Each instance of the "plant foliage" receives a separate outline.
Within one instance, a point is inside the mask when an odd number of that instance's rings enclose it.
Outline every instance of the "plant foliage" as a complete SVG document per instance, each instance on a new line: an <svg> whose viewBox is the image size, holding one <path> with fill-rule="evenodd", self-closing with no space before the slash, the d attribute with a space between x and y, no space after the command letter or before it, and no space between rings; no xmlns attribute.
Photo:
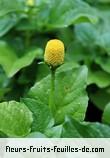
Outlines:
<svg viewBox="0 0 110 158"><path fill-rule="evenodd" d="M46 138L44 137L54 138L58 137L65 138L83 137L85 138L110 137L110 19L110 0L73 0L35 0L32 5L27 4L27 0L14 0L13 2L10 0L0 0L0 137L23 137ZM57 69L55 79L55 87L54 104L57 106L54 117L49 107L50 81L50 71L48 67L44 62L43 58L45 46L48 40L56 38L62 40L65 46L65 63ZM97 117L95 118L95 113Z"/></svg>

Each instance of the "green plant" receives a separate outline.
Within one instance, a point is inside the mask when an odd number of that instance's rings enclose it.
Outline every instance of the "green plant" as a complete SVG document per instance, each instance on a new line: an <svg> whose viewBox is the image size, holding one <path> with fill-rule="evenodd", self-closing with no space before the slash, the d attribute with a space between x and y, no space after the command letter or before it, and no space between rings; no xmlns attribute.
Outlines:
<svg viewBox="0 0 110 158"><path fill-rule="evenodd" d="M24 0L13 0L13 4L11 0L0 0L0 121L0 137L50 137L48 138L61 137L63 138L68 137L110 137L110 55L110 32L109 28L110 24L109 20L110 14L110 2L102 0L95 1L91 0L61 0L40 0L36 1ZM60 39L60 46L53 40L50 42L55 42L53 45L47 45L45 52L44 51L46 43L52 39ZM49 66L49 67L43 62L45 61ZM64 44L65 46L65 55L64 52ZM97 117L95 118L95 113Z"/></svg>

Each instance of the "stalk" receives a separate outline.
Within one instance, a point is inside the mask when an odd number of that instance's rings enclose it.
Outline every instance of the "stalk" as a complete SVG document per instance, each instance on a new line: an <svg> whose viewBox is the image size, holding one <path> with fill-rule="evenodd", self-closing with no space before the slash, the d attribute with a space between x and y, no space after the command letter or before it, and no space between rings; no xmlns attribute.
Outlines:
<svg viewBox="0 0 110 158"><path fill-rule="evenodd" d="M54 117L56 109L55 104L55 73L56 69L54 68L49 69L51 70L51 77L50 90L49 102L49 106L51 111Z"/></svg>

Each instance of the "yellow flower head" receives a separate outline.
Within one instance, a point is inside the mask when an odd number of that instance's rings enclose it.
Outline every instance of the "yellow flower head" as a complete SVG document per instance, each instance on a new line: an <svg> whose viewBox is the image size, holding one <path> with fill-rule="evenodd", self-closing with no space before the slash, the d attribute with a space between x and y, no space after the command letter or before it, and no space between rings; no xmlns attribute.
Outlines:
<svg viewBox="0 0 110 158"><path fill-rule="evenodd" d="M63 42L57 39L53 39L53 40L48 41L45 49L44 60L47 64L53 67L56 67L60 65L64 62L64 46Z"/></svg>
<svg viewBox="0 0 110 158"><path fill-rule="evenodd" d="M30 6L34 6L34 0L27 0L27 5Z"/></svg>

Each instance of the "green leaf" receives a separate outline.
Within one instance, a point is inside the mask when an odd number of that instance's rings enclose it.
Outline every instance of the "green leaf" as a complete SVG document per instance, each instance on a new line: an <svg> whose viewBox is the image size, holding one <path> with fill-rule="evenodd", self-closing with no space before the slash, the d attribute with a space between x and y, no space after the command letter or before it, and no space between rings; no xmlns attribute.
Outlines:
<svg viewBox="0 0 110 158"><path fill-rule="evenodd" d="M15 75L19 70L25 67L30 65L34 60L35 59L39 57L40 55L41 57L42 51L41 49L36 49L32 51L30 51L26 54L20 58L17 59L14 63L9 73L8 74L9 77L11 77Z"/></svg>
<svg viewBox="0 0 110 158"><path fill-rule="evenodd" d="M88 62L92 59L92 55L90 60L90 55L87 50L87 52L86 52L83 46L80 42L77 41L79 40L75 40L71 42L70 43L67 47L67 53L64 55L66 55L65 59L70 62L74 63L78 63L76 64L80 63L80 62L85 60L86 58Z"/></svg>
<svg viewBox="0 0 110 158"><path fill-rule="evenodd" d="M109 3L110 1L110 0L99 0L99 2L104 3Z"/></svg>
<svg viewBox="0 0 110 158"><path fill-rule="evenodd" d="M38 26L43 28L44 25L47 29L61 28L66 27L72 24L76 23L85 22L85 21L88 22L96 23L98 19L98 18L95 13L96 11L95 9L91 7L86 3L81 0L67 0L69 1L63 0L61 1L57 0L49 1L49 0L44 3L40 4L40 7L37 18L39 20L36 20ZM40 16L40 20L39 18Z"/></svg>
<svg viewBox="0 0 110 158"><path fill-rule="evenodd" d="M27 138L47 138L45 135L39 132L32 132L34 133L30 133L30 134L25 137Z"/></svg>
<svg viewBox="0 0 110 158"><path fill-rule="evenodd" d="M97 56L97 57L95 60L96 63L100 65L103 70L109 73L110 73L110 57L108 56L109 57L105 56L106 57L102 56L98 56L100 57Z"/></svg>
<svg viewBox="0 0 110 158"><path fill-rule="evenodd" d="M48 136L48 138L60 138L62 133L62 127L64 126L60 125L57 125L59 126L55 126L51 128L46 130L45 133L46 136Z"/></svg>
<svg viewBox="0 0 110 158"><path fill-rule="evenodd" d="M107 51L110 56L110 32L106 31L106 32L99 36L99 38L97 40L97 45L98 45L105 49L105 51Z"/></svg>
<svg viewBox="0 0 110 158"><path fill-rule="evenodd" d="M19 137L23 136L22 137L26 135L30 132L31 128L32 127L30 127L33 120L32 118L32 114L29 110L25 105L25 104L14 101L9 101L11 102L6 102L0 103L0 131L1 131L7 135L11 137Z"/></svg>
<svg viewBox="0 0 110 158"><path fill-rule="evenodd" d="M90 69L88 77L88 85L95 83L98 87L103 88L104 88L110 85L110 74L109 74L105 72L100 70L98 71L91 71Z"/></svg>
<svg viewBox="0 0 110 158"><path fill-rule="evenodd" d="M2 41L0 41L0 64L4 67L2 68L6 71L7 75L10 70L12 66L17 59L17 57L13 50L4 42Z"/></svg>
<svg viewBox="0 0 110 158"><path fill-rule="evenodd" d="M0 138L8 138L8 136L2 132L0 130Z"/></svg>
<svg viewBox="0 0 110 158"><path fill-rule="evenodd" d="M25 67L30 65L33 61L35 59L41 55L42 54L42 50L37 48L37 49L29 51L28 53L23 56L19 58L16 55L15 51L8 46L5 42L1 41L0 42L0 63L5 71L8 77L12 77L13 76L21 69Z"/></svg>
<svg viewBox="0 0 110 158"><path fill-rule="evenodd" d="M109 138L110 136L110 127L106 125L99 123L79 122L71 118L69 119L67 119L63 126L62 135L63 138Z"/></svg>
<svg viewBox="0 0 110 158"><path fill-rule="evenodd" d="M12 0L0 0L0 16L3 16L9 13L21 11L24 9L24 0L14 0L12 4Z"/></svg>
<svg viewBox="0 0 110 158"><path fill-rule="evenodd" d="M102 121L105 123L110 124L110 103L108 103L105 108L104 111L102 118Z"/></svg>
<svg viewBox="0 0 110 158"><path fill-rule="evenodd" d="M97 11L96 15L99 16L100 20L99 22L93 25L94 24L88 23L82 23L78 25L75 26L75 31L76 37L83 45L88 47L88 44L90 48L90 46L94 46L97 47L98 46L103 49L101 50L108 52L106 53L110 54L110 37L109 39L110 35L110 32L109 27L110 23L108 19L110 18L110 14L109 10L97 10ZM101 52L97 52L98 56L100 53Z"/></svg>
<svg viewBox="0 0 110 158"><path fill-rule="evenodd" d="M107 89L100 89L94 93L92 91L89 95L90 100L91 99L94 104L95 105L101 110L103 111L105 107L110 101L110 94L105 90Z"/></svg>
<svg viewBox="0 0 110 158"><path fill-rule="evenodd" d="M92 46L96 44L97 37L99 36L99 33L96 28L95 25L88 23L80 23L82 24L75 25L75 31L76 37L78 40L79 41L85 46L89 46L87 45L91 46L92 44Z"/></svg>
<svg viewBox="0 0 110 158"><path fill-rule="evenodd" d="M84 66L75 69L74 66L72 67L68 67L64 69L61 67L57 70L55 83L55 100L56 110L57 108L55 119L56 117L56 122L62 122L64 119L65 115L69 114L73 116L75 118L79 120L83 120L84 119L88 101L88 98L85 90L86 86L87 76L87 68ZM43 103L48 106L50 89L50 75L35 84L31 89L29 93L29 97L39 100ZM63 70L60 70L61 69Z"/></svg>
<svg viewBox="0 0 110 158"><path fill-rule="evenodd" d="M110 44L110 37L109 39L110 33L110 28L109 30L110 21L108 19L110 18L110 14L109 7L108 9L104 9L103 11L103 9L99 11L98 12L99 15L101 20L99 24L98 25L97 30L100 34L100 36L97 36L97 40L96 44L101 47L110 55L110 47L109 42Z"/></svg>
<svg viewBox="0 0 110 158"><path fill-rule="evenodd" d="M8 92L10 91L9 87L7 87L10 81L10 79L8 79L6 75L0 67L0 102L3 101L4 95Z"/></svg>
<svg viewBox="0 0 110 158"><path fill-rule="evenodd" d="M25 12L25 1L23 0L14 0L12 4L12 1L10 0L0 0L0 37L2 37L4 35L19 22L22 17L23 19L24 14L22 13Z"/></svg>
<svg viewBox="0 0 110 158"><path fill-rule="evenodd" d="M15 26L19 19L16 15L11 14L9 15L5 15L4 17L0 17L0 37L1 37L7 33L13 26Z"/></svg>
<svg viewBox="0 0 110 158"><path fill-rule="evenodd" d="M67 71L71 69L80 67L80 65L76 62L65 62L65 64L64 64L58 69L57 70L58 73L65 71Z"/></svg>
<svg viewBox="0 0 110 158"><path fill-rule="evenodd" d="M48 65L47 65L44 63L40 64L38 64L37 67L37 81L39 81L43 78L47 76L50 72L49 68L48 70Z"/></svg>
<svg viewBox="0 0 110 158"><path fill-rule="evenodd" d="M24 98L23 101L27 106L33 114L33 119L32 130L33 132L37 131L39 132L43 132L48 128L50 128L53 124L54 123L53 120L52 116L48 107L49 106L47 106L43 103L40 101L34 99Z"/></svg>

